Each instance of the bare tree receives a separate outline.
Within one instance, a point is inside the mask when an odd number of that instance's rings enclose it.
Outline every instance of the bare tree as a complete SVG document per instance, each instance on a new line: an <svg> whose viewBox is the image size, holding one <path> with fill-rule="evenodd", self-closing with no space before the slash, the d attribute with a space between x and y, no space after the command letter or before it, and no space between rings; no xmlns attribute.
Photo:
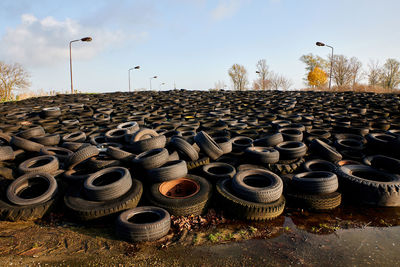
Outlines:
<svg viewBox="0 0 400 267"><path fill-rule="evenodd" d="M246 89L247 83L248 85L247 71L244 66L238 64L234 64L228 71L229 76L231 77L234 89L237 90L241 91Z"/></svg>
<svg viewBox="0 0 400 267"><path fill-rule="evenodd" d="M368 65L368 75L367 73L368 81L369 85L373 86L377 86L380 82L380 81L382 74L382 69L380 65L378 60L375 61L371 59Z"/></svg>
<svg viewBox="0 0 400 267"><path fill-rule="evenodd" d="M287 90L293 85L292 81L288 79L283 76L276 73L271 72L270 79L271 89L273 90L277 90L281 89L283 90Z"/></svg>
<svg viewBox="0 0 400 267"><path fill-rule="evenodd" d="M381 77L381 83L383 87L389 89L393 89L397 87L400 83L400 62L395 59L387 59L384 65L383 65Z"/></svg>
<svg viewBox="0 0 400 267"><path fill-rule="evenodd" d="M350 60L350 65L352 77L352 87L354 91L355 86L361 81L363 77L362 64L356 57L352 57Z"/></svg>
<svg viewBox="0 0 400 267"><path fill-rule="evenodd" d="M21 65L17 63L11 64L7 64L0 61L0 100L5 101L12 99L12 91L15 90L28 88L30 85L29 78L30 76L24 69Z"/></svg>
<svg viewBox="0 0 400 267"><path fill-rule="evenodd" d="M256 65L256 72L258 76L258 80L254 82L253 88L256 88L261 90L265 90L269 89L270 82L269 79L270 74L269 67L267 64L265 59L262 59L258 61Z"/></svg>
<svg viewBox="0 0 400 267"><path fill-rule="evenodd" d="M319 56L314 55L311 53L309 54L300 56L300 61L301 61L306 64L306 75L304 79L304 81L306 85L310 85L308 79L308 74L312 71L317 67L321 69L326 73L330 72L329 71L330 61L327 60Z"/></svg>
<svg viewBox="0 0 400 267"><path fill-rule="evenodd" d="M334 55L333 60L333 64L332 77L334 81L338 87L348 87L352 84L353 80L353 71L351 63L349 59L343 55Z"/></svg>

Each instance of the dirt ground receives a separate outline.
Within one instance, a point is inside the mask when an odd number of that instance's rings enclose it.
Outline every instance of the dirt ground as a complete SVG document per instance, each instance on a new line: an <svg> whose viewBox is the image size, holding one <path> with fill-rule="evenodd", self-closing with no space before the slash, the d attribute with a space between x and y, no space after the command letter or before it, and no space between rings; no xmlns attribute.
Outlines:
<svg viewBox="0 0 400 267"><path fill-rule="evenodd" d="M227 219L212 210L203 217L189 217L173 218L173 224L170 233L160 241L135 244L119 240L114 234L113 220L82 224L63 220L60 215L51 214L42 220L34 222L0 222L0 266L178 266L284 266L301 264L307 266L332 265L359 265L371 264L383 266L396 266L400 257L397 252L400 246L399 209L357 209L344 207L330 213L312 213L296 209L288 210L276 220L264 222L246 222Z"/></svg>

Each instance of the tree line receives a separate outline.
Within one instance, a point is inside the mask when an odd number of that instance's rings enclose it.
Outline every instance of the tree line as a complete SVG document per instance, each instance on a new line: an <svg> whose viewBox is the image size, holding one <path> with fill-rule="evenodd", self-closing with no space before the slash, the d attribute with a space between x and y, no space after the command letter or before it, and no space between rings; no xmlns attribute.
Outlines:
<svg viewBox="0 0 400 267"><path fill-rule="evenodd" d="M332 83L337 89L352 90L358 90L360 87L366 89L383 89L387 91L391 91L397 88L400 84L400 63L398 60L391 58L387 59L384 64L380 64L379 61L371 60L365 70L358 58L354 57L349 58L344 55L334 55L333 58L331 56L326 59L312 54L308 54L303 56L299 59L306 64L306 75L304 79L307 86L322 89L326 89L329 77L331 64L332 62ZM361 82L366 81L366 83Z"/></svg>
<svg viewBox="0 0 400 267"><path fill-rule="evenodd" d="M271 71L265 59L260 59L256 64L256 69L257 79L252 82L252 84L249 84L248 76L248 72L246 68L242 65L238 64L233 64L229 70L228 69L228 74L231 80L234 90L240 90L238 91L249 90L279 90L277 89L287 90L293 85L292 81L284 76L273 71ZM222 81L219 81L215 83L214 89L221 90L219 89L224 89L228 86Z"/></svg>

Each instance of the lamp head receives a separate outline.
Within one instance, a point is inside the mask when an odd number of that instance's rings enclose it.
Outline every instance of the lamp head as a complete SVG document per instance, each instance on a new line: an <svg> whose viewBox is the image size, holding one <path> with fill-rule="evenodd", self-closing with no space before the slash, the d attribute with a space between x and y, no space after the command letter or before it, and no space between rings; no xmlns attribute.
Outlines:
<svg viewBox="0 0 400 267"><path fill-rule="evenodd" d="M325 44L321 42L316 42L316 45L319 46L325 46Z"/></svg>
<svg viewBox="0 0 400 267"><path fill-rule="evenodd" d="M140 66L135 66L134 69L140 69Z"/></svg>
<svg viewBox="0 0 400 267"><path fill-rule="evenodd" d="M91 37L83 37L85 38L81 38L81 41L85 42L89 42L93 40L92 39Z"/></svg>

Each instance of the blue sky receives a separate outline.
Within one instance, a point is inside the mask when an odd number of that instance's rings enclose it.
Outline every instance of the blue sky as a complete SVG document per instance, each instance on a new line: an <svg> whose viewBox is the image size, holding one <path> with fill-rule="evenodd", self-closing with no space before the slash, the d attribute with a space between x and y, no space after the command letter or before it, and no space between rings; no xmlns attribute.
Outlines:
<svg viewBox="0 0 400 267"><path fill-rule="evenodd" d="M10 63L19 62L31 73L32 89L67 91L70 87L68 42L86 36L94 37L91 43L78 42L73 44L74 85L76 89L87 92L128 91L128 69L139 64L142 68L132 72L132 87L137 88L149 88L149 77L158 75L158 79L152 81L153 89L158 89L160 83L166 83L161 89L172 89L175 83L177 88L210 89L219 79L232 87L227 72L231 64L238 63L247 67L250 83L255 77L255 64L260 59L266 59L270 69L285 76L293 81L293 88L303 88L304 64L299 61L301 55L311 53L326 57L330 51L327 47L315 47L315 41L322 41L335 47L335 53L358 57L366 70L369 60L378 60L382 63L388 58L400 59L400 37L398 27L400 23L400 1L394 0L338 0L332 1L318 0L172 0L100 0L62 1L40 0L1 0L0 5L0 60Z"/></svg>

